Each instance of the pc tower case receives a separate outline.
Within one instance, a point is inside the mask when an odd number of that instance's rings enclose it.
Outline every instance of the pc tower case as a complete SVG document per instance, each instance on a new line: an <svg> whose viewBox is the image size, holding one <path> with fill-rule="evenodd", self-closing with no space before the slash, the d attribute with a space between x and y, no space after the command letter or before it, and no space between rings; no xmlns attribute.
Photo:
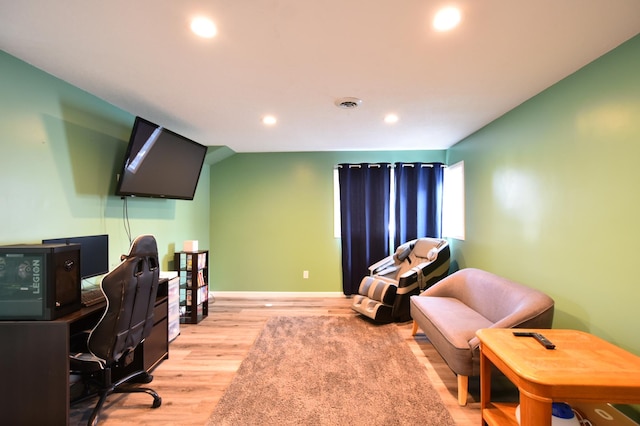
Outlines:
<svg viewBox="0 0 640 426"><path fill-rule="evenodd" d="M81 305L80 244L25 244L23 245L0 246L0 320L53 320L80 309Z"/></svg>

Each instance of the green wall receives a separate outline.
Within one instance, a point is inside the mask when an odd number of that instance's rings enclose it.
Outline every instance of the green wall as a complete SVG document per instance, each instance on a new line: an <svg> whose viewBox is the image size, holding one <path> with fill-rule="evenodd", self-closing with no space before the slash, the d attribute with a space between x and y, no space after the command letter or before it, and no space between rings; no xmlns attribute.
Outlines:
<svg viewBox="0 0 640 426"><path fill-rule="evenodd" d="M533 98L448 150L448 163L465 160L467 239L463 242L454 242L454 256L461 265L483 268L545 291L557 301L554 327L586 330L640 355L637 311L640 298L640 281L638 277L640 198L640 166L640 35Z"/></svg>
<svg viewBox="0 0 640 426"><path fill-rule="evenodd" d="M467 240L452 242L454 260L462 267L482 268L548 292L556 301L555 327L585 330L640 355L635 314L640 294L636 268L639 254L640 175L640 35L538 95L446 151L447 164L465 160ZM152 233L157 236L163 267L170 268L173 249L181 249L183 240L196 239L212 252L211 288L218 291L341 291L340 242L333 237L333 166L342 162L446 161L444 151L386 152L277 153L221 155L210 168L205 165L194 201L131 199L127 204L132 234ZM129 245L123 221L123 201L114 195L115 178L133 122L134 116L0 51L0 224L0 244L39 242L42 238L109 233L113 266ZM302 270L310 271L309 280L302 279Z"/></svg>
<svg viewBox="0 0 640 426"><path fill-rule="evenodd" d="M444 162L445 151L270 153L237 154L211 166L211 236L213 269L210 275L211 289L221 291L338 292L342 291L340 240L333 237L333 168L340 163L415 161ZM303 279L303 270L309 270L309 279Z"/></svg>
<svg viewBox="0 0 640 426"><path fill-rule="evenodd" d="M0 222L2 226L0 244L37 243L44 238L49 238L107 233L110 237L110 258L113 266L118 263L120 254L128 251L129 241L124 228L122 200L114 195L117 170L124 155L134 116L0 51L0 189ZM203 172L194 201L132 199L128 200L128 215L132 235L151 233L157 237L163 268L167 269L175 247L181 250L183 240L198 239L202 248L209 248L209 170L207 165Z"/></svg>
<svg viewBox="0 0 640 426"><path fill-rule="evenodd" d="M638 36L535 97L448 150L447 163L465 160L467 193L467 240L453 242L454 258L460 265L486 269L548 292L557 302L555 326L587 330L640 354L633 319L640 286L635 282L640 196L634 187L640 180L640 169L635 164L640 153L640 40ZM363 152L234 154L204 169L195 201L132 199L128 207L132 234L153 233L158 237L164 267L169 267L171 253L187 239L199 239L201 247L212 249L211 289L231 291L340 291L340 246L332 231L332 168L339 162L410 161L444 161L444 151L396 152ZM123 224L123 201L113 195L116 169L124 151L134 116L0 51L0 173L4 181L0 193L1 244L35 242L48 237L109 233L113 263L129 247ZM302 278L303 269L311 271L308 281Z"/></svg>

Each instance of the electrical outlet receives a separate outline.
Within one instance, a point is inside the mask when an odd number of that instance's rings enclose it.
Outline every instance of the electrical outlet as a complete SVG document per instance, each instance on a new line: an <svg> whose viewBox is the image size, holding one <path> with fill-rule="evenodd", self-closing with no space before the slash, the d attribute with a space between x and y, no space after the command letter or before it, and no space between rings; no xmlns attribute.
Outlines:
<svg viewBox="0 0 640 426"><path fill-rule="evenodd" d="M304 270L303 273L303 279L308 279L309 277L309 272L308 270Z"/></svg>

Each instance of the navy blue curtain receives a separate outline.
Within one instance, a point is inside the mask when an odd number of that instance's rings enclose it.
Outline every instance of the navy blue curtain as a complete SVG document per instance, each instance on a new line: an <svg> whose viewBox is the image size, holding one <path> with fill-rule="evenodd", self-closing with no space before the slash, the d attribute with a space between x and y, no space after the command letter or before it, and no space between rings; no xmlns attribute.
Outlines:
<svg viewBox="0 0 640 426"><path fill-rule="evenodd" d="M441 238L442 210L443 163L421 163L395 163L395 229L394 246L396 247L409 240L422 237Z"/></svg>
<svg viewBox="0 0 640 426"><path fill-rule="evenodd" d="M363 277L368 274L368 266L389 255L389 231L388 227L390 211L390 164L386 163L370 164L362 163L360 164L340 164L338 169L340 193L341 219L343 291L345 295L357 294L359 285Z"/></svg>

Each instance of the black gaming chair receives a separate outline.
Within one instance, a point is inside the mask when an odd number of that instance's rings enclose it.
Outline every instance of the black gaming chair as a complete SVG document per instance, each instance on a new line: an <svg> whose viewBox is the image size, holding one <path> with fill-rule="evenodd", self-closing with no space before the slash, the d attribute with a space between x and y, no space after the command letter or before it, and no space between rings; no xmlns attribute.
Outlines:
<svg viewBox="0 0 640 426"><path fill-rule="evenodd" d="M151 235L143 235L136 238L131 246L129 254L121 257L122 262L105 276L100 284L107 301L107 306L101 319L84 340L85 346L75 353L73 347L70 362L70 369L73 374L80 374L84 385L84 394L74 402L99 394L99 399L88 421L88 425L95 425L107 396L112 393L143 392L153 396L152 409L161 406L161 399L156 392L148 388L137 386L133 383L149 382L153 379L143 368L132 372L114 382L112 378L112 370L131 364L135 348L150 334L153 324L153 314L159 279L159 267L156 239Z"/></svg>

